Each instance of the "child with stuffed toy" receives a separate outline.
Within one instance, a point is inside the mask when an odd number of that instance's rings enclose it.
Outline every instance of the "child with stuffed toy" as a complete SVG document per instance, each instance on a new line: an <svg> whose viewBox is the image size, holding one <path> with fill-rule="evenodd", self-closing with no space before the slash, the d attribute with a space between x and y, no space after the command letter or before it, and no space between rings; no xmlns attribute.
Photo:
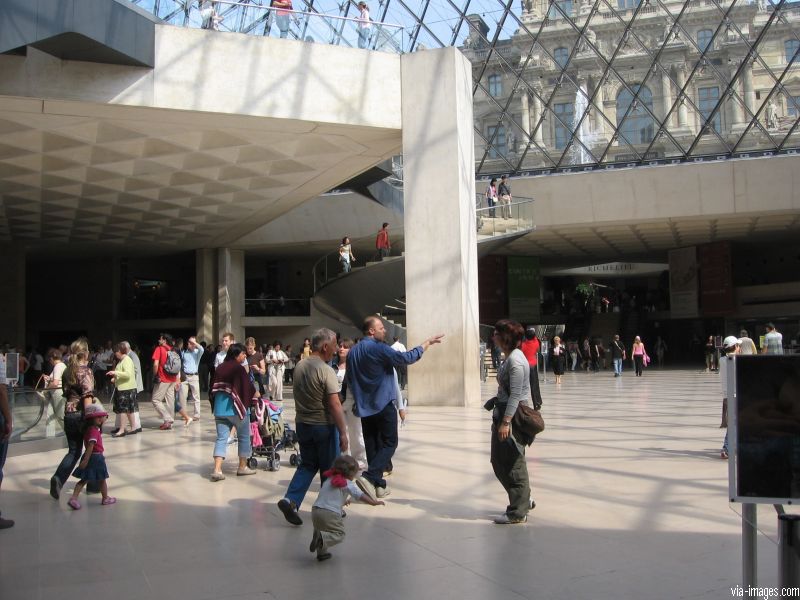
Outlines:
<svg viewBox="0 0 800 600"><path fill-rule="evenodd" d="M345 534L343 522L344 513L342 509L345 504L349 503L349 496L373 506L384 505L384 501L374 500L360 490L353 481L359 473L358 463L353 457L346 455L341 455L335 460L331 469L323 473L326 478L322 486L318 497L312 508L312 519L314 530L311 544L309 550L317 553L317 561L323 561L332 557L329 548L344 541Z"/></svg>

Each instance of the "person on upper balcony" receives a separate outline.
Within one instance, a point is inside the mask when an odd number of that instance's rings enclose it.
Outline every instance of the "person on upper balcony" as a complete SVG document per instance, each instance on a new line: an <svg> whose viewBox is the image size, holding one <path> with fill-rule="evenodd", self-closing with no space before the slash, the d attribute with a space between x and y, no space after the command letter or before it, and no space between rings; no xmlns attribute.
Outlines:
<svg viewBox="0 0 800 600"><path fill-rule="evenodd" d="M511 189L508 179L508 175L503 174L497 190L499 195L501 206L501 213L503 218L507 219L511 217L511 212L510 205L512 200Z"/></svg>
<svg viewBox="0 0 800 600"><path fill-rule="evenodd" d="M365 1L360 1L357 6L360 12L357 18L358 24L358 47L362 49L368 48L371 34L371 22L369 9Z"/></svg>
<svg viewBox="0 0 800 600"><path fill-rule="evenodd" d="M287 38L290 24L290 18L293 7L291 0L272 0L270 6L277 9L276 14L276 22L280 31L280 38Z"/></svg>

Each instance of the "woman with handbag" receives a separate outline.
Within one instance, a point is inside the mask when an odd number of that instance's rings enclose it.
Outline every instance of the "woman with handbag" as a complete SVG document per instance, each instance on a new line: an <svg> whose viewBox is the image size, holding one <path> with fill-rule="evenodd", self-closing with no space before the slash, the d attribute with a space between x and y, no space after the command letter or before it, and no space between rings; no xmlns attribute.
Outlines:
<svg viewBox="0 0 800 600"><path fill-rule="evenodd" d="M498 384L498 393L493 407L491 437L491 463L496 476L508 494L509 502L504 514L494 520L498 524L519 524L527 522L527 514L533 504L530 498L530 485L525 456L525 445L518 440L512 429L511 423L520 402L531 408L531 395L529 379L530 370L528 361L520 349L521 342L524 336L524 328L518 323L511 320L500 320L496 325L493 335L494 343L501 348L507 357L500 368L497 376Z"/></svg>
<svg viewBox="0 0 800 600"><path fill-rule="evenodd" d="M226 456L228 441L232 429L236 428L238 443L238 463L237 476L245 476L255 474L255 470L248 467L247 461L251 454L250 419L250 410L257 391L244 365L247 364L247 355L245 346L239 343L232 343L229 348L224 361L216 368L210 396L215 421L217 436L213 454L214 468L210 478L214 483L226 479L221 469Z"/></svg>
<svg viewBox="0 0 800 600"><path fill-rule="evenodd" d="M643 367L649 362L649 358L647 355L644 344L641 340L640 336L636 336L632 348L631 356L634 363L636 376L642 376Z"/></svg>

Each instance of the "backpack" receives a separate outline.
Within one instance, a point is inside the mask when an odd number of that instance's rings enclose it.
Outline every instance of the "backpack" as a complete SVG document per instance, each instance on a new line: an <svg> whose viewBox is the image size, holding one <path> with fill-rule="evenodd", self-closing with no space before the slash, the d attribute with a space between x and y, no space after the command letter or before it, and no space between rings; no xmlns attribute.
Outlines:
<svg viewBox="0 0 800 600"><path fill-rule="evenodd" d="M175 350L171 350L167 352L167 356L165 361L163 367L164 372L170 375L179 375L181 371L182 362L180 356Z"/></svg>

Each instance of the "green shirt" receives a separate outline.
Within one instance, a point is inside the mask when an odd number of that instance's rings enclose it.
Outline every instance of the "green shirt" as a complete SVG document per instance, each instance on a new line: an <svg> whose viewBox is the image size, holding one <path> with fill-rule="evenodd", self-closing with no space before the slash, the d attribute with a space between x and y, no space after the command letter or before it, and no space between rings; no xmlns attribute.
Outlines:
<svg viewBox="0 0 800 600"><path fill-rule="evenodd" d="M317 356L313 355L308 358L299 362L295 369L293 379L293 391L295 403L296 421L308 424L333 424L327 401L329 395L338 394L339 386L335 371Z"/></svg>
<svg viewBox="0 0 800 600"><path fill-rule="evenodd" d="M135 373L135 368L132 359L126 355L117 365L114 370L116 374L115 385L117 389L121 391L134 390L137 388Z"/></svg>

